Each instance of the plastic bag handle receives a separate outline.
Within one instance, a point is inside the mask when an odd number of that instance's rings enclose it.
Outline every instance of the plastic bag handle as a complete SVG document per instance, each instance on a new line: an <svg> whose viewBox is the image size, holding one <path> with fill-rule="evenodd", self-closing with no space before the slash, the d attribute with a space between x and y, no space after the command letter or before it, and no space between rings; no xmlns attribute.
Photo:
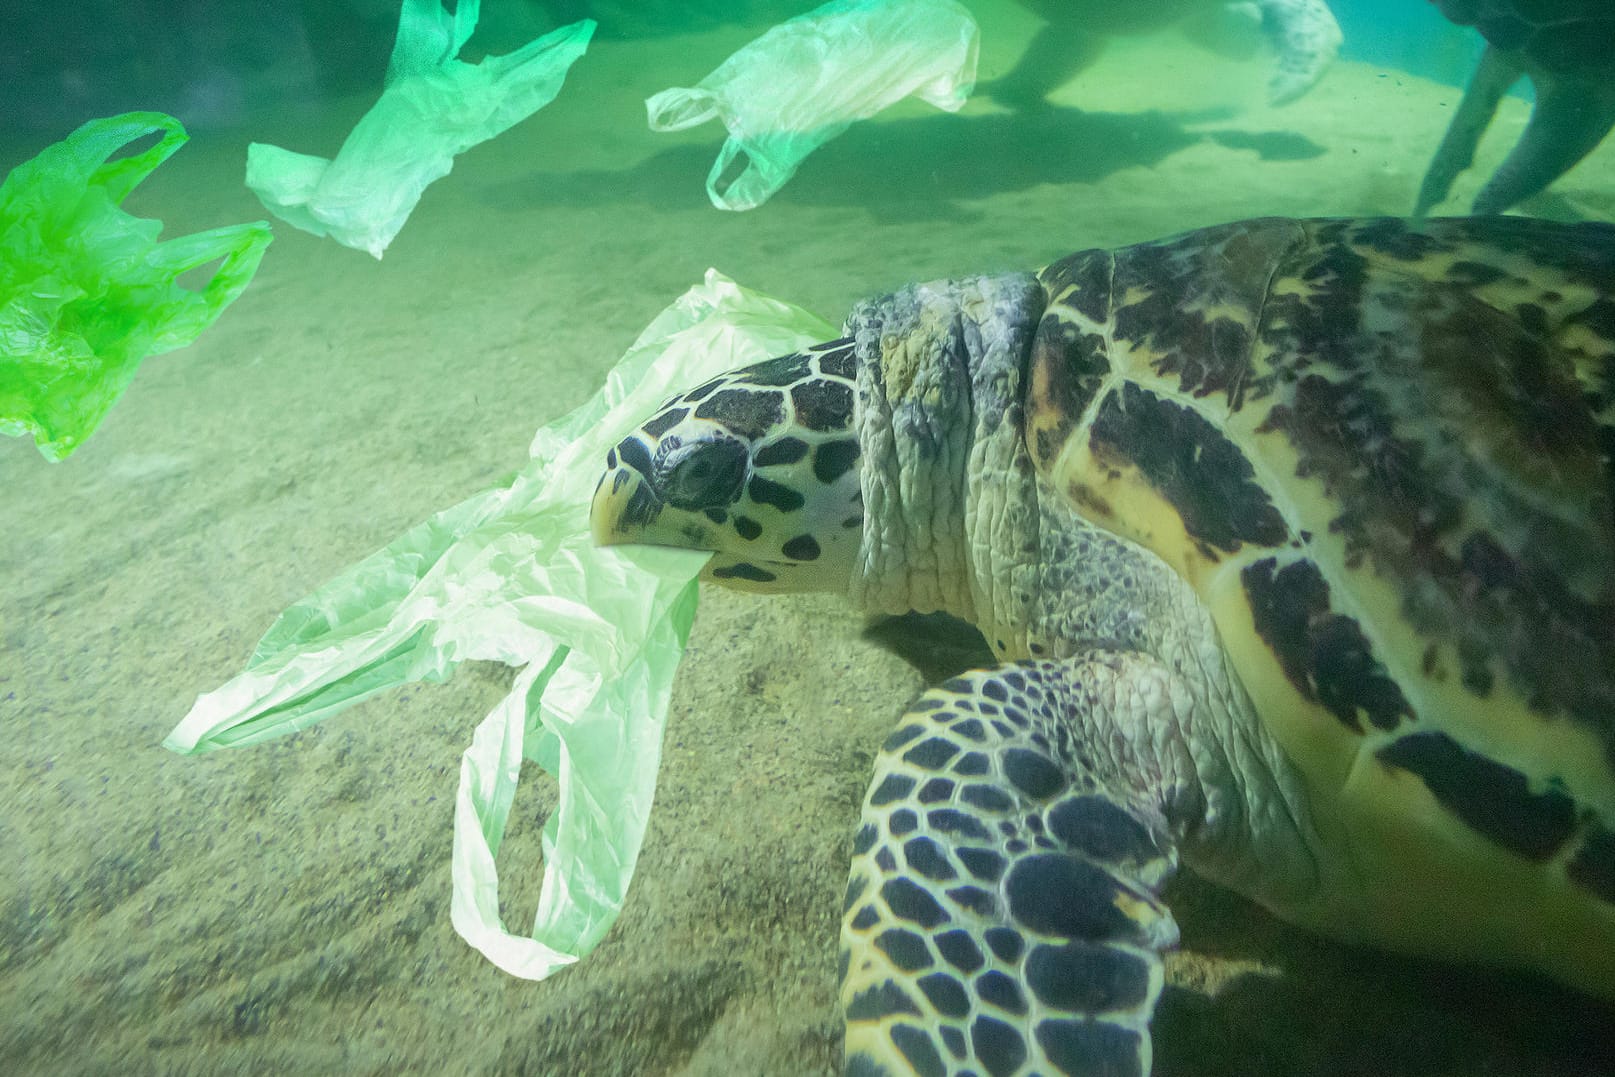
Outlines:
<svg viewBox="0 0 1615 1077"><path fill-rule="evenodd" d="M656 94L645 100L649 128L659 132L683 130L719 117L718 96L702 89L674 87Z"/></svg>
<svg viewBox="0 0 1615 1077"><path fill-rule="evenodd" d="M745 149L737 139L731 137L725 142L708 174L706 185L710 200L719 209L739 211L754 208L767 200L784 181L780 179L780 184L770 185L764 178L752 154L747 150L748 164L721 192L718 187L719 179L727 168Z"/></svg>
<svg viewBox="0 0 1615 1077"><path fill-rule="evenodd" d="M148 257L148 263L176 275L222 258L214 273L200 290L188 294L189 301L175 308L160 330L154 335L151 354L159 354L190 345L215 316L236 299L251 281L272 238L272 232L267 222L260 221L215 228L161 243ZM208 313L200 322L195 312L198 304Z"/></svg>
<svg viewBox="0 0 1615 1077"><path fill-rule="evenodd" d="M141 182L187 141L189 137L181 123L171 116L154 112L131 112L115 118L99 129L81 136L82 127L65 141L87 178L87 186L101 186L113 204L119 204ZM155 130L164 131L163 137L154 145L139 153L114 160L109 160L118 150Z"/></svg>

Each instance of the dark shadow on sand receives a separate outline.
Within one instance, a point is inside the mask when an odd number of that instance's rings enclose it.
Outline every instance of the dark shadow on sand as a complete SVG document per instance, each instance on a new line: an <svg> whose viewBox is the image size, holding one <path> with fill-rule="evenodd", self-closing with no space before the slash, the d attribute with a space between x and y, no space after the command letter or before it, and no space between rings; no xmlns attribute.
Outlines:
<svg viewBox="0 0 1615 1077"><path fill-rule="evenodd" d="M1177 152L1209 138L1232 148L1254 151L1259 158L1289 160L1323 153L1323 148L1296 134L1198 128L1227 118L1220 113L1107 113L1048 105L1030 111L963 117L941 113L886 123L859 123L812 154L771 202L790 205L864 207L878 218L916 220L958 218L959 203L1048 184L1092 184L1124 169L1154 166ZM722 143L672 147L627 170L541 174L491 189L483 196L493 205L592 205L631 200L664 210L690 210L706 205L704 179Z"/></svg>

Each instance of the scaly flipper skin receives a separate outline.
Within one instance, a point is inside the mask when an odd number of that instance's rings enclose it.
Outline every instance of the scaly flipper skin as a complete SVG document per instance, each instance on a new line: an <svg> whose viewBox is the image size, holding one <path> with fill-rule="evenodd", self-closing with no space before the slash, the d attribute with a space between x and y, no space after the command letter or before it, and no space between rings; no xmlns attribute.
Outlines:
<svg viewBox="0 0 1615 1077"><path fill-rule="evenodd" d="M1149 1020L1163 986L1160 950L1177 943L1177 926L1155 895L1177 864L1162 809L1163 785L1147 766L1125 773L1072 729L1109 729L1111 740L1128 740L1169 706L1165 672L1154 661L1125 653L1102 653L1070 660L1020 663L960 676L922 694L882 749L858 831L841 937L844 967L841 999L847 1018L847 1074L992 1074L1144 1075L1150 1072Z"/></svg>
<svg viewBox="0 0 1615 1077"><path fill-rule="evenodd" d="M1255 4L1261 16L1262 30L1276 56L1277 66L1269 82L1269 101L1275 106L1287 104L1301 97L1319 81L1338 54L1343 38L1338 22L1324 0L1256 0Z"/></svg>

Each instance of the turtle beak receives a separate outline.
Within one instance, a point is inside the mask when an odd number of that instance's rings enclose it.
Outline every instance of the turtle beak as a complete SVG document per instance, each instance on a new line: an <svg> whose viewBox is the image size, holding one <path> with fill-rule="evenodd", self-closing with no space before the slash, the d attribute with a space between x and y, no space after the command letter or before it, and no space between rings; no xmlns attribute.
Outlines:
<svg viewBox="0 0 1615 1077"><path fill-rule="evenodd" d="M642 476L632 469L620 465L609 470L602 476L591 503L590 528L596 546L622 545L645 541L643 532L662 512L663 506Z"/></svg>

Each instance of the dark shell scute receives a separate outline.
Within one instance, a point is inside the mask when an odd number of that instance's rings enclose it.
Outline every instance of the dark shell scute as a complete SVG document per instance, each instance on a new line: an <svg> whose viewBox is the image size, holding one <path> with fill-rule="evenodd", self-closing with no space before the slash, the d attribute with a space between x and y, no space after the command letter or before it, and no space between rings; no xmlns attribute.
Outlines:
<svg viewBox="0 0 1615 1077"><path fill-rule="evenodd" d="M814 349L820 373L852 381L856 375L856 357L851 338L842 338L818 346Z"/></svg>
<svg viewBox="0 0 1615 1077"><path fill-rule="evenodd" d="M1038 278L1050 301L1032 337L1029 368L1028 447L1034 460L1045 467L1051 464L1083 413L1099 393L1103 380L1112 370L1102 329L1109 317L1113 255L1102 249L1075 253L1047 267Z"/></svg>
<svg viewBox="0 0 1615 1077"><path fill-rule="evenodd" d="M1211 551L1233 552L1246 543L1279 547L1290 537L1285 522L1256 479L1250 460L1225 436L1200 414L1131 383L1102 403L1089 437L1097 460L1129 462L1139 468L1145 478L1177 511L1187 532L1207 556L1215 556Z"/></svg>
<svg viewBox="0 0 1615 1077"><path fill-rule="evenodd" d="M1262 347L1276 387L1253 441L1279 435L1296 460L1295 479L1324 493L1332 518L1306 523L1340 538L1346 571L1371 570L1406 596L1399 615L1434 648L1428 676L1445 676L1454 657L1461 686L1478 697L1505 691L1543 718L1567 714L1595 734L1615 762L1615 446L1615 229L1594 222L1572 226L1508 217L1432 221L1418 228L1399 220L1308 222L1312 245L1291 254L1262 318ZM1336 652L1348 659L1352 640L1342 635Z"/></svg>
<svg viewBox="0 0 1615 1077"><path fill-rule="evenodd" d="M1552 855L1570 836L1576 820L1576 806L1569 796L1553 788L1539 793L1531 792L1525 774L1467 748L1445 733L1429 731L1404 736L1377 751L1378 759L1390 766L1404 769L1422 780L1436 800L1480 834L1527 859L1542 860Z"/></svg>
<svg viewBox="0 0 1615 1077"><path fill-rule="evenodd" d="M1356 619L1331 611L1329 586L1314 563L1300 560L1278 568L1275 558L1266 558L1246 567L1240 574L1257 632L1273 653L1290 681L1305 698L1317 701L1352 731L1362 733L1360 712L1376 727L1389 730L1415 715L1412 707L1391 675L1379 661Z"/></svg>
<svg viewBox="0 0 1615 1077"><path fill-rule="evenodd" d="M734 383L762 387L781 387L793 384L803 379L810 371L810 363L808 355L801 353L792 353L757 363L736 373L733 379Z"/></svg>
<svg viewBox="0 0 1615 1077"><path fill-rule="evenodd" d="M1274 272L1285 253L1306 239L1296 222L1281 219L1263 219L1206 228L1182 237L1131 247L1116 253L1113 289L1116 300L1113 327L1115 340L1145 349L1157 373L1177 377L1179 390L1197 397L1222 395L1233 412L1242 408L1248 390L1266 388L1251 384L1251 351L1257 324Z"/></svg>

